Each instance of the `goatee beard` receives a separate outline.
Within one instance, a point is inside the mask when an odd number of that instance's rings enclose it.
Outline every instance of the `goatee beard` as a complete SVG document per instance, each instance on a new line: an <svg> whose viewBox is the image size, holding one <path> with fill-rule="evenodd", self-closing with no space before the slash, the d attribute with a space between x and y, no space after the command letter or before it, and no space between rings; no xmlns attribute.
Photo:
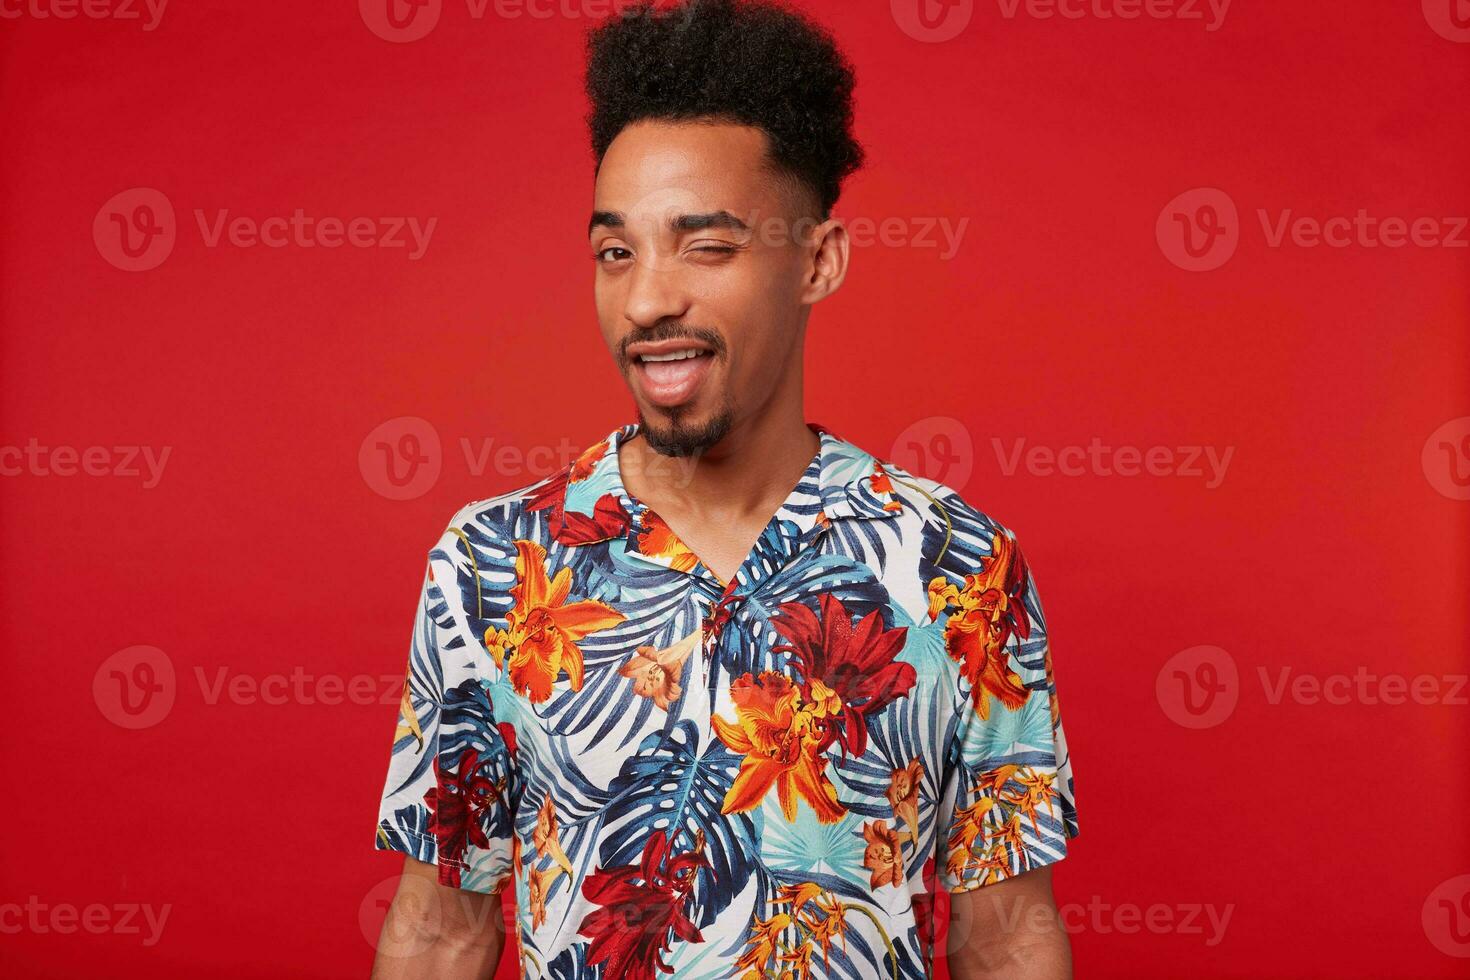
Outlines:
<svg viewBox="0 0 1470 980"><path fill-rule="evenodd" d="M638 412L639 431L647 439L649 447L661 455L681 458L699 455L720 442L729 432L734 420L732 411L727 407L702 424L693 426L686 424L680 420L677 413L669 425L650 425L640 408Z"/></svg>

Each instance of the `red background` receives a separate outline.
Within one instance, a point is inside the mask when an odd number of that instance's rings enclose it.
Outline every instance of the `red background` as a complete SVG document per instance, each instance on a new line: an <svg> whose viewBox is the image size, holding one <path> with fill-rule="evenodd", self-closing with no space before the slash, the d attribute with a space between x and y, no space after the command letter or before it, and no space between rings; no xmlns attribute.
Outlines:
<svg viewBox="0 0 1470 980"><path fill-rule="evenodd" d="M831 27L859 70L858 129L871 157L837 208L844 217L969 220L959 252L876 244L857 249L846 286L813 314L807 414L883 457L908 425L956 418L973 442L966 496L1019 532L1047 605L1083 831L1055 876L1061 904L1233 908L1223 939L1084 916L1073 938L1078 977L1445 977L1470 975L1470 961L1437 950L1420 916L1435 887L1470 870L1465 706L1272 702L1257 673L1464 675L1467 663L1470 504L1437 491L1420 452L1439 425L1470 414L1467 248L1270 247L1256 215L1447 217L1468 214L1470 46L1437 35L1416 3L1239 3L1211 32L1201 20L1012 17L987 2L953 41L921 44L881 2L806 4ZM30 928L0 934L7 974L46 975L365 976L372 958L359 910L401 861L371 848L397 703L209 701L195 674L262 679L301 668L316 678L401 673L426 550L459 505L536 480L546 469L468 465L460 441L526 450L595 441L632 411L595 330L584 231L592 193L579 74L584 16L475 18L454 0L422 41L392 44L371 33L352 3L179 3L149 32L136 21L24 17L0 20L1 445L169 447L162 480L20 471L1 480L5 816L0 902L171 906L161 941ZM411 262L403 249L206 246L193 214L288 215L438 218L426 255ZM1235 448L1225 479L1004 472L991 441L1057 447L1107 445ZM1239 251L1216 272L1183 272L1155 241L1155 219L1174 196L1199 186L1223 189L1240 209ZM1224 647L1240 670L1239 705L1222 724L1195 731L1169 720L1154 684L1169 657L1203 643ZM164 193L178 214L176 248L151 272L116 269L93 241L93 220L111 197L134 186ZM92 683L107 657L139 643L162 649L175 671L177 702L157 725L130 731L110 721ZM440 478L413 500L388 500L358 458L370 430L401 415L428 419L443 441Z"/></svg>

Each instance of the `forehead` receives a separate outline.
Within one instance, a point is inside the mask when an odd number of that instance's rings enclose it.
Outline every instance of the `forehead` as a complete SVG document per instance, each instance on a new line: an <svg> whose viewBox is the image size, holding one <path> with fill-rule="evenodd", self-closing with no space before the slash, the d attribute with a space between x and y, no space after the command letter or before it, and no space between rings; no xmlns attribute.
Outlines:
<svg viewBox="0 0 1470 980"><path fill-rule="evenodd" d="M594 210L621 212L629 218L650 217L674 209L694 213L724 209L739 215L755 210L767 216L782 207L779 183L771 170L767 134L755 127L731 123L677 122L646 120L632 123L621 131L606 151L595 183Z"/></svg>

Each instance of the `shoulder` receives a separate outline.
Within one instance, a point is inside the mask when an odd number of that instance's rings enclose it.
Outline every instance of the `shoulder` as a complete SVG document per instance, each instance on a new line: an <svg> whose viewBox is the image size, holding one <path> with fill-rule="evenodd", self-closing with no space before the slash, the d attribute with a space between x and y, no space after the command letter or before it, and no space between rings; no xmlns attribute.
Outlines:
<svg viewBox="0 0 1470 980"><path fill-rule="evenodd" d="M523 524L539 503L557 489L564 486L569 467L556 473L520 487L489 497L469 502L455 510L442 529L445 536L455 536L455 532L466 533L474 532L483 533L512 529Z"/></svg>
<svg viewBox="0 0 1470 980"><path fill-rule="evenodd" d="M607 536L609 517L597 508L597 495L608 488L610 436L588 446L561 467L535 481L461 506L449 517L433 550L434 556L446 560L470 563L493 563L516 554L517 542L528 542L548 550L559 544L583 544Z"/></svg>
<svg viewBox="0 0 1470 980"><path fill-rule="evenodd" d="M976 570L983 560L1002 550L1013 550L1017 548L1015 532L976 500L942 481L912 473L890 460L876 459L878 480L887 479L887 488L902 508L903 536L917 540L922 562L937 574L962 575Z"/></svg>

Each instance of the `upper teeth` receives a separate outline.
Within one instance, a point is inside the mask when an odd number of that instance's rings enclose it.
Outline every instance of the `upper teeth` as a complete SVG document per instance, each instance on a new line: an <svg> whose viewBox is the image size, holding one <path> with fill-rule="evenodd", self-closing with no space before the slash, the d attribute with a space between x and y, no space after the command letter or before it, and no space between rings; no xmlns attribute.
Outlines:
<svg viewBox="0 0 1470 980"><path fill-rule="evenodd" d="M698 356L704 352L700 350L690 349L663 354L645 354L641 356L641 360L658 362L667 361L671 361Z"/></svg>

